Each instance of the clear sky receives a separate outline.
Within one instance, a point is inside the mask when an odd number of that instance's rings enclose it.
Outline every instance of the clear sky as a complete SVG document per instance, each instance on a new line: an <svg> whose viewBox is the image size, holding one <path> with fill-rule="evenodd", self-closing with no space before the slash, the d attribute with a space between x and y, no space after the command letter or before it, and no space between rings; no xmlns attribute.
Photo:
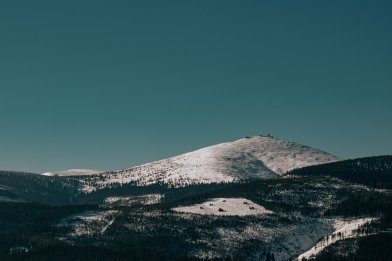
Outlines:
<svg viewBox="0 0 392 261"><path fill-rule="evenodd" d="M270 133L275 136L315 147L346 158L392 153L392 1L320 1L256 1L202 0L156 1L42 0L30 1L6 0L0 2L0 169L19 170L38 172L75 168L87 168L113 170L179 154L209 145L262 133Z"/></svg>

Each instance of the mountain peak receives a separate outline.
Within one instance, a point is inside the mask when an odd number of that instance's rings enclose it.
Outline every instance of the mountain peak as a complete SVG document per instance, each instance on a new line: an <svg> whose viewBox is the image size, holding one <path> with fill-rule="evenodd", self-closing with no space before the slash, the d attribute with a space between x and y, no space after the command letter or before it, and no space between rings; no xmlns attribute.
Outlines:
<svg viewBox="0 0 392 261"><path fill-rule="evenodd" d="M89 178L92 179L101 186L109 185L115 183L125 183L134 182L140 185L148 185L158 183L162 183L174 186L184 186L192 184L226 183L258 178L263 179L276 178L289 171L297 168L330 162L339 161L340 158L322 151L293 142L286 141L275 138L269 135L261 136L247 137L234 141L214 145L173 157L149 163L139 166L124 169L100 175L99 179L93 176ZM87 191L91 190L91 187L86 187Z"/></svg>

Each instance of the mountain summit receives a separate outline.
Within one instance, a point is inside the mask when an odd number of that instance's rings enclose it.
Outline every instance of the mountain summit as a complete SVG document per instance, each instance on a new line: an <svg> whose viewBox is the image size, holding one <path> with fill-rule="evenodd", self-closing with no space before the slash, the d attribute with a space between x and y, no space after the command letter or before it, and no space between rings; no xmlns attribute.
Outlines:
<svg viewBox="0 0 392 261"><path fill-rule="evenodd" d="M261 136L249 137L234 141L211 146L177 156L134 167L128 168L91 177L88 183L92 181L100 187L117 183L127 183L134 182L140 185L148 185L158 183L168 184L177 187L193 184L226 183L250 179L259 178L264 179L275 178L291 170L303 167L342 160L340 158L319 150L293 142L286 141L269 136ZM93 189L89 186L86 186L85 190Z"/></svg>

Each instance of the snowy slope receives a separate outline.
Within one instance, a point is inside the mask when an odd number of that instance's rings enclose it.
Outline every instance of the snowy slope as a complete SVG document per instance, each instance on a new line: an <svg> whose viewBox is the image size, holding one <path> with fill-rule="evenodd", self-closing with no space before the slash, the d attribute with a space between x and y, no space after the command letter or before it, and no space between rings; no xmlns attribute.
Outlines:
<svg viewBox="0 0 392 261"><path fill-rule="evenodd" d="M319 242L313 247L304 253L298 256L297 260L301 261L302 260L306 260L310 259L315 256L328 246L342 239L357 237L362 236L358 233L356 233L356 230L365 224L376 220L376 218L359 218L361 219L356 219L345 221L339 221L338 219L335 225L336 229L331 235L328 235Z"/></svg>
<svg viewBox="0 0 392 261"><path fill-rule="evenodd" d="M103 171L96 170L82 169L69 169L71 170L55 171L42 173L42 175L47 176L79 176L90 175L94 175L102 173Z"/></svg>
<svg viewBox="0 0 392 261"><path fill-rule="evenodd" d="M313 165L341 160L339 158L325 152L295 143L282 140L268 136L257 136L255 137L242 139L232 142L224 143L204 148L174 157L154 162L139 166L102 174L98 176L93 176L83 179L84 185L84 191L89 192L93 191L98 187L105 187L111 184L123 184L134 182L140 185L146 185L158 183L168 184L177 187L192 184L226 183L240 181L255 178L262 178L264 179L275 178L293 169Z"/></svg>

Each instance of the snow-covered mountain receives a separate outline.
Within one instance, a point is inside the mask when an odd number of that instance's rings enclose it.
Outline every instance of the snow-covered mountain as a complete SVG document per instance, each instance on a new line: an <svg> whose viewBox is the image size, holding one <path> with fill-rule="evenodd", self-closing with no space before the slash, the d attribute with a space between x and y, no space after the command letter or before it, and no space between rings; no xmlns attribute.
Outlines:
<svg viewBox="0 0 392 261"><path fill-rule="evenodd" d="M392 255L389 245L383 242L391 242L392 206L392 156L382 156L340 161L338 157L299 144L265 136L259 136L212 146L178 156L136 167L108 173L80 176L80 170L72 171L75 175L58 177L11 171L0 171L0 226L7 229L0 230L0 260L30 259L49 260L85 260L89 259L110 260L148 259L193 260L221 259L250 260L300 260L304 257L312 259L313 255L325 257L321 260L331 260L330 255L347 257L352 254L354 260L366 255L366 260L387 260ZM276 178L285 173L289 174L281 178Z"/></svg>
<svg viewBox="0 0 392 261"><path fill-rule="evenodd" d="M90 175L94 175L99 174L104 172L99 170L81 169L71 169L69 170L57 171L53 171L42 173L42 175L47 176L81 176Z"/></svg>
<svg viewBox="0 0 392 261"><path fill-rule="evenodd" d="M132 182L142 185L148 185L158 183L168 184L177 187L193 184L226 183L258 178L264 179L275 178L291 170L302 167L331 162L339 161L340 158L322 151L296 143L282 140L269 136L259 136L245 138L232 142L224 143L204 148L174 157L134 167L90 177L84 180L85 184L84 191L94 191L96 186L103 187L109 186L112 184L124 184Z"/></svg>

